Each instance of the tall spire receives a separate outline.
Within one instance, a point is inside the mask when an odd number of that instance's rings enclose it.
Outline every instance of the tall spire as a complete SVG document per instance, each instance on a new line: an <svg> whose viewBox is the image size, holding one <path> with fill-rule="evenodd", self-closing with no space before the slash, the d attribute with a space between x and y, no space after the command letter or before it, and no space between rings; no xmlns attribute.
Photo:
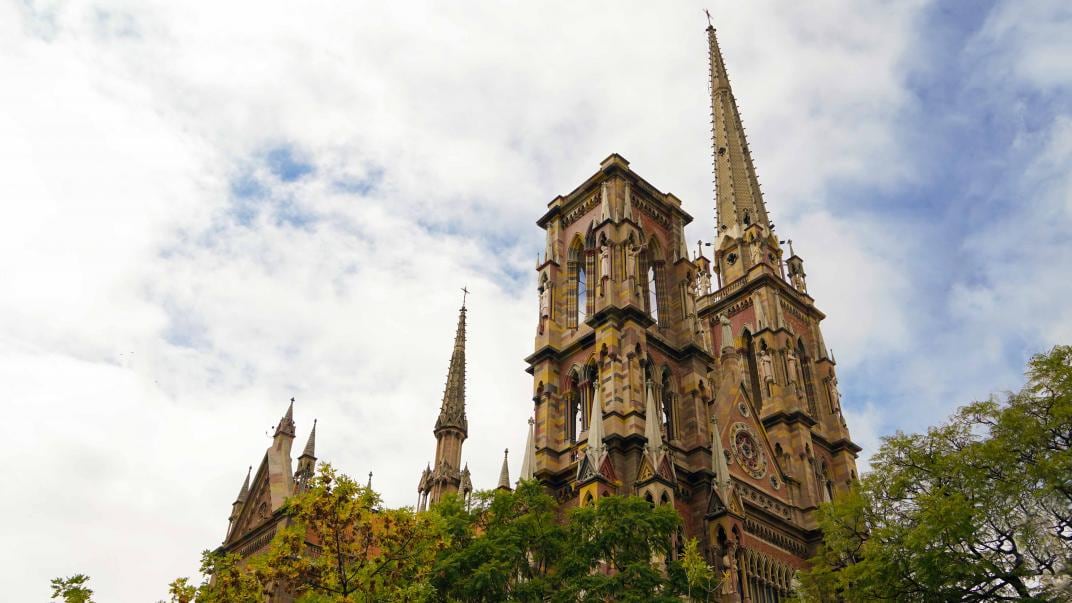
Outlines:
<svg viewBox="0 0 1072 603"><path fill-rule="evenodd" d="M315 459L315 441L317 420L314 418L314 423L301 457L310 457Z"/></svg>
<svg viewBox="0 0 1072 603"><path fill-rule="evenodd" d="M600 395L600 388L596 386L589 419L590 423L588 434L586 455L587 453L595 463L599 460L604 449L603 442L604 438L603 413Z"/></svg>
<svg viewBox="0 0 1072 603"><path fill-rule="evenodd" d="M295 435L295 424L293 418L293 408L295 400L292 396L286 413L277 425L274 436L287 435L293 438Z"/></svg>
<svg viewBox="0 0 1072 603"><path fill-rule="evenodd" d="M536 464L534 438L534 419L530 418L528 421L529 428L524 453L519 480L529 480L533 479Z"/></svg>
<svg viewBox="0 0 1072 603"><path fill-rule="evenodd" d="M252 467L250 466L247 471L247 474L241 488L235 503L240 503L245 501L248 497L250 482L250 476Z"/></svg>
<svg viewBox="0 0 1072 603"><path fill-rule="evenodd" d="M743 127L713 26L707 28L709 51L714 165L716 187L716 234L739 227L738 233L751 224L757 223L769 228L769 221Z"/></svg>
<svg viewBox="0 0 1072 603"><path fill-rule="evenodd" d="M467 435L467 419L465 413L465 345L466 309L463 299L463 304L459 312L456 334L440 413L436 422L435 431L450 427L457 428Z"/></svg>
<svg viewBox="0 0 1072 603"><path fill-rule="evenodd" d="M507 490L511 490L509 477L508 456L508 449L504 449L504 457L500 473L497 489Z"/></svg>

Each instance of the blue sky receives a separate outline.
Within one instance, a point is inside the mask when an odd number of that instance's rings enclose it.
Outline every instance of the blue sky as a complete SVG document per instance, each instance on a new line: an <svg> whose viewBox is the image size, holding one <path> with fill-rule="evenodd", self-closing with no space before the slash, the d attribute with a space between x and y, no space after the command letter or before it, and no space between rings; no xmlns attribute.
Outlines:
<svg viewBox="0 0 1072 603"><path fill-rule="evenodd" d="M86 571L103 601L157 600L172 577L195 572L199 552L221 540L232 500L249 465L260 461L269 431L294 395L300 442L318 418L318 454L356 475L370 471L389 504L413 504L419 471L435 452L431 429L441 397L462 285L469 286L469 438L464 449L478 487L494 484L503 448L522 445L533 387L521 361L532 349L537 307L533 263L544 242L535 222L551 199L576 187L613 151L656 186L676 194L695 218L687 233L693 241L714 235L703 7L711 9L772 218L806 262L810 290L823 310L825 340L835 352L851 431L870 454L883 434L935 424L960 404L1019 386L1028 356L1072 339L1072 104L1072 11L1063 2L762 2L550 4L535 15L526 3L308 3L299 14L283 3L0 2L0 69L10 94L0 96L0 158L4 162L0 316L0 380L11 403L0 433L15 455L8 481L25 485L24 495L0 501L0 511L19 518L0 566L17 570L5 583L16 600L44 599L52 576ZM139 559L145 570L132 578L128 560Z"/></svg>

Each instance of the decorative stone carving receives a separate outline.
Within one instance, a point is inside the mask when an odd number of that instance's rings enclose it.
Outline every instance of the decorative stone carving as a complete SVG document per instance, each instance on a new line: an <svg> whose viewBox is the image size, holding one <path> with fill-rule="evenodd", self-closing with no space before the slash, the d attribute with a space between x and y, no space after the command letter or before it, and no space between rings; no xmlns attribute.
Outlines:
<svg viewBox="0 0 1072 603"><path fill-rule="evenodd" d="M604 242L600 247L600 273L601 279L605 279L610 278L611 274L610 246Z"/></svg>
<svg viewBox="0 0 1072 603"><path fill-rule="evenodd" d="M760 358L760 367L759 367L761 379L764 383L774 382L774 377L773 362L769 350L764 350Z"/></svg>
<svg viewBox="0 0 1072 603"><path fill-rule="evenodd" d="M627 277L635 282L639 270L638 266L639 262L639 258L642 248L634 243L630 243L627 250Z"/></svg>
<svg viewBox="0 0 1072 603"><path fill-rule="evenodd" d="M762 246L759 240L757 240L750 246L750 256L751 262L753 266L758 265L763 262L763 253Z"/></svg>
<svg viewBox="0 0 1072 603"><path fill-rule="evenodd" d="M791 275L791 282L794 289L802 293L806 293L806 287L804 277L799 273L795 273Z"/></svg>
<svg viewBox="0 0 1072 603"><path fill-rule="evenodd" d="M841 414L840 395L838 387L838 383L836 375L833 375L828 382L830 401L833 412L840 415Z"/></svg>
<svg viewBox="0 0 1072 603"><path fill-rule="evenodd" d="M798 383L799 365L799 361L795 352L790 348L786 352L787 362L787 373L788 371L787 379L790 384L794 384Z"/></svg>
<svg viewBox="0 0 1072 603"><path fill-rule="evenodd" d="M705 271L701 271L698 280L698 289L701 296L710 294L711 290L711 276Z"/></svg>
<svg viewBox="0 0 1072 603"><path fill-rule="evenodd" d="M736 461L753 479L761 479L767 474L767 461L766 456L755 434L747 424L739 422L731 426L730 435L731 448Z"/></svg>
<svg viewBox="0 0 1072 603"><path fill-rule="evenodd" d="M721 327L721 345L723 349L728 347L730 348L734 347L734 343L731 325L729 318L724 314L719 315L719 320Z"/></svg>

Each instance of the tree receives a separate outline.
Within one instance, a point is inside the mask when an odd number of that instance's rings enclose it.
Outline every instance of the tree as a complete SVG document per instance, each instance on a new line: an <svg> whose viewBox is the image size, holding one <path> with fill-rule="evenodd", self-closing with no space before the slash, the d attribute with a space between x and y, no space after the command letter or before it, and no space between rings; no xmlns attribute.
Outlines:
<svg viewBox="0 0 1072 603"><path fill-rule="evenodd" d="M668 578L665 560L669 557L672 538L681 519L670 505L653 506L638 496L610 496L600 498L597 503L570 511L567 525L565 554L560 562L561 585L553 597L554 601L615 601L619 602L678 601L678 590Z"/></svg>
<svg viewBox="0 0 1072 603"><path fill-rule="evenodd" d="M711 596L716 593L718 582L715 571L709 566L699 550L698 542L694 537L686 541L681 562L682 570L685 576L687 590L686 595L689 600L702 600L706 602L711 600ZM697 598L702 594L702 599Z"/></svg>
<svg viewBox="0 0 1072 603"><path fill-rule="evenodd" d="M183 577L175 580L169 584L169 594L171 597L171 603L189 603L193 602L197 594L197 588L189 583L189 578Z"/></svg>
<svg viewBox="0 0 1072 603"><path fill-rule="evenodd" d="M445 544L442 527L434 514L415 515L410 509L382 509L379 495L344 475L336 473L330 465L322 464L306 490L288 499L284 506L291 523L279 532L256 567L267 579L308 601L419 601L427 599L432 593L430 579L432 562Z"/></svg>
<svg viewBox="0 0 1072 603"><path fill-rule="evenodd" d="M200 571L207 578L197 590L195 600L199 603L263 603L266 590L264 575L256 570L253 566L243 563L241 558L236 554L227 554L211 551L203 551ZM171 593L174 599L177 590L180 596L188 595L186 579L180 578L172 583Z"/></svg>
<svg viewBox="0 0 1072 603"><path fill-rule="evenodd" d="M872 471L849 493L820 510L824 542L810 570L801 574L803 597L818 600L868 601L890 599L913 601L1066 600L1071 597L1072 557L1072 346L1060 346L1029 361L1027 386L1000 402L995 398L963 407L946 423L919 434L889 436L872 460Z"/></svg>
<svg viewBox="0 0 1072 603"><path fill-rule="evenodd" d="M86 586L90 577L83 574L77 574L67 578L56 578L50 581L53 590L51 597L53 600L60 599L65 603L92 603L92 598L93 591Z"/></svg>
<svg viewBox="0 0 1072 603"><path fill-rule="evenodd" d="M514 492L500 490L474 494L474 507L468 510L456 496L448 496L432 510L442 518L453 545L444 550L437 561L433 582L442 599L472 601L544 601L555 589L554 578L556 563L566 547L565 528L557 518L557 503L536 481L522 481Z"/></svg>

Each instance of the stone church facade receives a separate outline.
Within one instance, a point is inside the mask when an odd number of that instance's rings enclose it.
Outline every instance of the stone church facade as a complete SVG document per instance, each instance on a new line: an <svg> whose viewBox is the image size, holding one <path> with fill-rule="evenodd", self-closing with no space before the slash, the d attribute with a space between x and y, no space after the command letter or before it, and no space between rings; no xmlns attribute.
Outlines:
<svg viewBox="0 0 1072 603"><path fill-rule="evenodd" d="M855 458L860 449L850 438L841 409L834 359L824 344L820 324L824 317L808 293L803 260L774 233L713 27L708 27L716 217L713 243L690 248L683 229L692 219L675 195L662 192L631 169L628 160L614 153L578 188L552 200L537 224L546 232L546 246L538 267L539 313L533 353L525 360L533 377L532 413L520 478L540 480L566 508L591 504L608 495L640 495L656 505L672 505L684 520L676 544L695 537L723 577L722 601L780 601L789 595L791 578L821 541L816 507L856 480ZM248 474L233 508L223 549L247 556L263 548L285 518L280 512L283 499L299 491L315 465L315 425L294 471L289 451L294 438L293 403L278 425L272 443L252 480ZM474 490L468 468L461 463L463 443L469 435L465 409L465 306L460 312L441 409L434 426L435 459L419 474L417 508L423 511L450 492L466 497ZM498 487L511 487L505 458Z"/></svg>

